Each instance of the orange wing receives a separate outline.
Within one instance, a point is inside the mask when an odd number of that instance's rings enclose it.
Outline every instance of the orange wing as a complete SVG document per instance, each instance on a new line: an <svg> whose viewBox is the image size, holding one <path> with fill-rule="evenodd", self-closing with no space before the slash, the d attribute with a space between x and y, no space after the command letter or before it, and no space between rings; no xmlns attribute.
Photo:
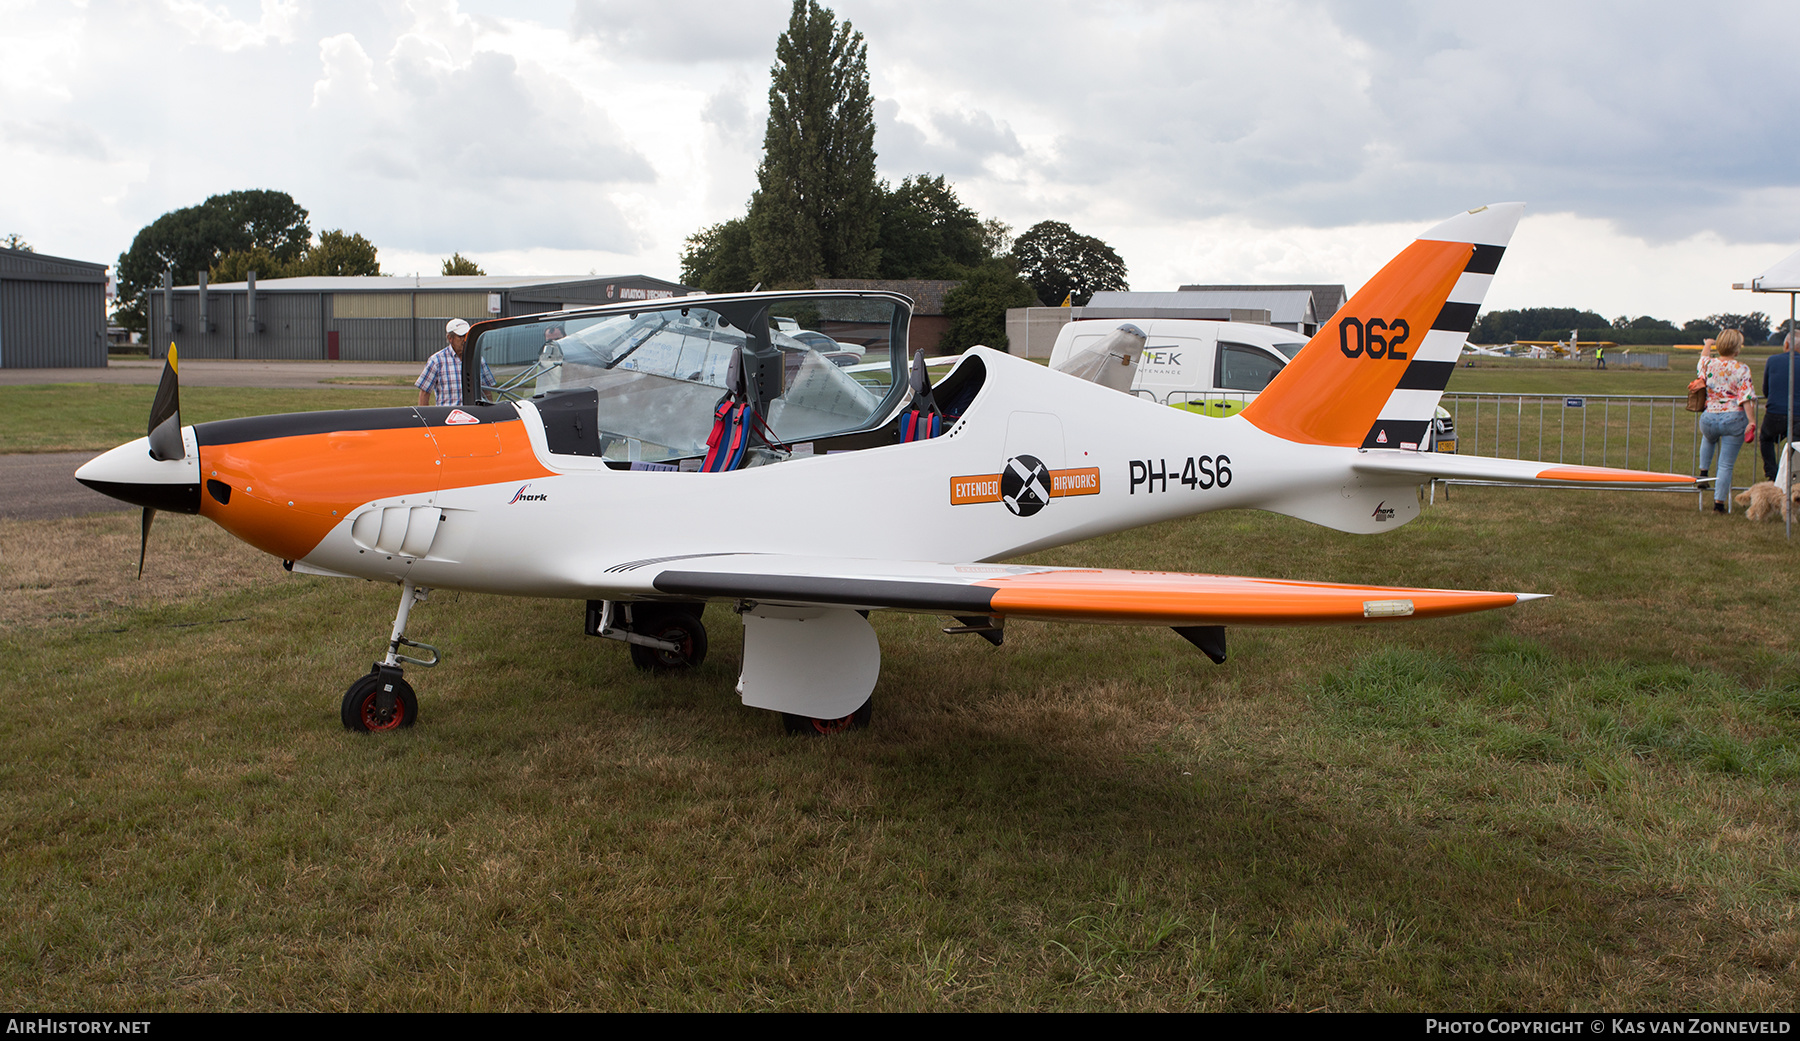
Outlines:
<svg viewBox="0 0 1800 1041"><path fill-rule="evenodd" d="M672 595L870 609L882 608L956 615L1008 616L1059 621L1167 626L1340 624L1442 616L1510 606L1535 594L1390 587L1152 571L1022 567L987 564L953 564L740 554L620 565L615 574L650 566L658 569L651 583L657 592Z"/></svg>

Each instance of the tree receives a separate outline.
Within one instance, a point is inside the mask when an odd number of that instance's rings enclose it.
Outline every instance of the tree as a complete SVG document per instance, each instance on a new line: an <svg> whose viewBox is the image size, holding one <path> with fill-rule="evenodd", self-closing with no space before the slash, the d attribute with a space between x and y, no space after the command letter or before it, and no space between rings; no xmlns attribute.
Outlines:
<svg viewBox="0 0 1800 1041"><path fill-rule="evenodd" d="M318 243L310 247L297 263L290 269L292 277L307 276L377 276L381 274L377 258L378 248L362 235L337 229L324 232L320 235Z"/></svg>
<svg viewBox="0 0 1800 1041"><path fill-rule="evenodd" d="M252 270L264 279L312 276L375 276L380 274L376 246L359 234L336 230L323 232L317 244L309 244L297 259L283 260L266 248L258 246L225 254L211 269L208 280L214 283L243 282Z"/></svg>
<svg viewBox="0 0 1800 1041"><path fill-rule="evenodd" d="M1013 244L1012 227L994 217L981 224L983 250L988 258L1000 258L1008 255Z"/></svg>
<svg viewBox="0 0 1800 1041"><path fill-rule="evenodd" d="M4 239L0 239L0 247L25 252L35 252L33 247L15 232L7 235Z"/></svg>
<svg viewBox="0 0 1800 1041"><path fill-rule="evenodd" d="M129 329L145 330L144 292L160 284L165 270L173 268L174 285L195 285L200 271L210 269L229 253L261 248L283 264L298 259L311 241L308 212L283 191L248 190L212 196L200 204L166 213L141 230L117 264L118 300L117 318Z"/></svg>
<svg viewBox="0 0 1800 1041"><path fill-rule="evenodd" d="M847 21L839 23L813 0L794 0L788 30L777 39L776 63L772 68L763 158L748 217L756 280L769 285L810 285L816 277L871 277L877 273L880 188L875 175L874 122L864 39Z"/></svg>
<svg viewBox="0 0 1800 1041"><path fill-rule="evenodd" d="M283 192L264 190L248 190L210 197L203 205L221 229L221 250L240 249L256 245L267 247L278 259L295 260L308 248L312 238L308 211Z"/></svg>
<svg viewBox="0 0 1800 1041"><path fill-rule="evenodd" d="M462 256L459 252L455 252L452 257L445 260L442 265L442 275L447 276L480 276L485 275L485 271L474 262Z"/></svg>
<svg viewBox="0 0 1800 1041"><path fill-rule="evenodd" d="M1005 313L1010 308L1031 306L1036 300L1032 287L1012 270L1010 262L996 258L975 269L954 289L945 295L943 307L950 324L939 344L940 352L961 351L972 345L981 344L1001 350L1007 349L1008 341L1005 331Z"/></svg>
<svg viewBox="0 0 1800 1041"><path fill-rule="evenodd" d="M209 282L215 284L246 281L250 272L254 271L262 279L288 277L288 263L276 259L268 249L261 247L253 247L246 250L237 250L223 256L210 269Z"/></svg>
<svg viewBox="0 0 1800 1041"><path fill-rule="evenodd" d="M688 237L681 258L682 280L684 284L712 293L749 291L756 284L755 267L748 224L746 218L736 218L702 230Z"/></svg>
<svg viewBox="0 0 1800 1041"><path fill-rule="evenodd" d="M1033 286L1039 300L1052 307L1073 293L1075 306L1084 306L1095 292L1128 289L1126 265L1112 249L1099 239L1078 233L1065 223L1044 220L1030 228L1014 242L1011 255L1019 275Z"/></svg>
<svg viewBox="0 0 1800 1041"><path fill-rule="evenodd" d="M896 279L955 278L990 258L987 248L986 231L978 214L962 204L944 177L926 174L905 177L898 188L881 192L879 277Z"/></svg>
<svg viewBox="0 0 1800 1041"><path fill-rule="evenodd" d="M1723 329L1737 329L1742 333L1746 343L1764 343L1770 338L1770 328L1768 315L1762 312L1753 312L1747 315L1724 313L1710 315L1702 319L1691 320L1683 324L1682 331L1698 337L1714 337Z"/></svg>
<svg viewBox="0 0 1800 1041"><path fill-rule="evenodd" d="M1525 340L1566 340L1571 330L1603 328L1609 324L1603 317L1595 312L1573 308L1528 308L1522 309L1492 311L1482 314L1467 337L1471 342L1483 344L1502 344Z"/></svg>

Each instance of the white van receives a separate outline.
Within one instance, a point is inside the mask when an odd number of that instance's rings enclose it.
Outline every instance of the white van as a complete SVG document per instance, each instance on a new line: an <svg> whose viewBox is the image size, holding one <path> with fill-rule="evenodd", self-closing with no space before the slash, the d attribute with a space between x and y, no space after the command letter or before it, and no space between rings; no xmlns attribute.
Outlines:
<svg viewBox="0 0 1800 1041"><path fill-rule="evenodd" d="M1048 365L1057 370L1078 350L1097 344L1127 322L1145 333L1146 338L1131 385L1132 394L1213 417L1233 415L1258 394L1307 342L1299 333L1269 325L1186 319L1113 319L1072 320L1059 331ZM1452 417L1440 406L1422 450L1455 453L1458 439Z"/></svg>
<svg viewBox="0 0 1800 1041"><path fill-rule="evenodd" d="M1129 321L1147 335L1131 388L1133 393L1166 404L1186 407L1214 416L1232 415L1265 386L1307 342L1300 334L1274 326L1206 320L1152 319ZM1097 319L1068 322L1060 331L1048 363L1055 369L1076 351L1105 338L1127 319Z"/></svg>

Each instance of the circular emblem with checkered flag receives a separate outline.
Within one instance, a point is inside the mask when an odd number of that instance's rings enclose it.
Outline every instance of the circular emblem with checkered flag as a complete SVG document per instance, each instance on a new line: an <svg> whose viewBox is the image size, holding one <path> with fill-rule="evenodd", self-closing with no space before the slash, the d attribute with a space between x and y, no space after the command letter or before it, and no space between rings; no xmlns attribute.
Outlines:
<svg viewBox="0 0 1800 1041"><path fill-rule="evenodd" d="M1050 498L1050 475L1047 468L1038 458L1028 455L1019 455L1008 460L1001 478L1000 487L1002 500L1011 512L1020 516L1030 516L1042 509Z"/></svg>

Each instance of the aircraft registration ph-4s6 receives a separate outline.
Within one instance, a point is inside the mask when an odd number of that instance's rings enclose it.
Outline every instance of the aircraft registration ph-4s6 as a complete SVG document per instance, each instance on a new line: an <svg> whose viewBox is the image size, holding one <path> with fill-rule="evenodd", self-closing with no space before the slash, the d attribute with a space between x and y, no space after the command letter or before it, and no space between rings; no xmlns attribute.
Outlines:
<svg viewBox="0 0 1800 1041"><path fill-rule="evenodd" d="M148 434L81 467L83 484L144 507L144 539L156 509L201 514L300 572L396 581L402 591L386 657L346 692L341 718L353 730L410 726L418 707L401 667L438 658L408 656L407 613L428 587L587 601L587 633L628 642L640 668L677 669L698 664L707 648L700 616L705 601L732 602L746 627L738 690L745 704L783 713L790 730L827 732L865 723L881 655L866 613L884 609L948 615L997 645L1009 618L1172 627L1218 663L1226 658L1225 626L1355 623L1441 616L1513 605L1531 594L1382 587L1159 572L1010 566L994 561L1171 518L1231 507L1270 510L1349 532L1382 533L1418 515L1418 484L1434 479L1636 487L1693 485L1689 476L1434 454L1417 450L1523 206L1505 203L1458 214L1427 232L1375 275L1241 413L1220 419L1166 407L986 348L970 349L935 387L906 349L910 301L892 293L815 292L693 296L481 323L469 341L498 384L476 387L483 364L467 359L465 399L481 405L335 411L180 425L176 353L172 348Z"/></svg>

